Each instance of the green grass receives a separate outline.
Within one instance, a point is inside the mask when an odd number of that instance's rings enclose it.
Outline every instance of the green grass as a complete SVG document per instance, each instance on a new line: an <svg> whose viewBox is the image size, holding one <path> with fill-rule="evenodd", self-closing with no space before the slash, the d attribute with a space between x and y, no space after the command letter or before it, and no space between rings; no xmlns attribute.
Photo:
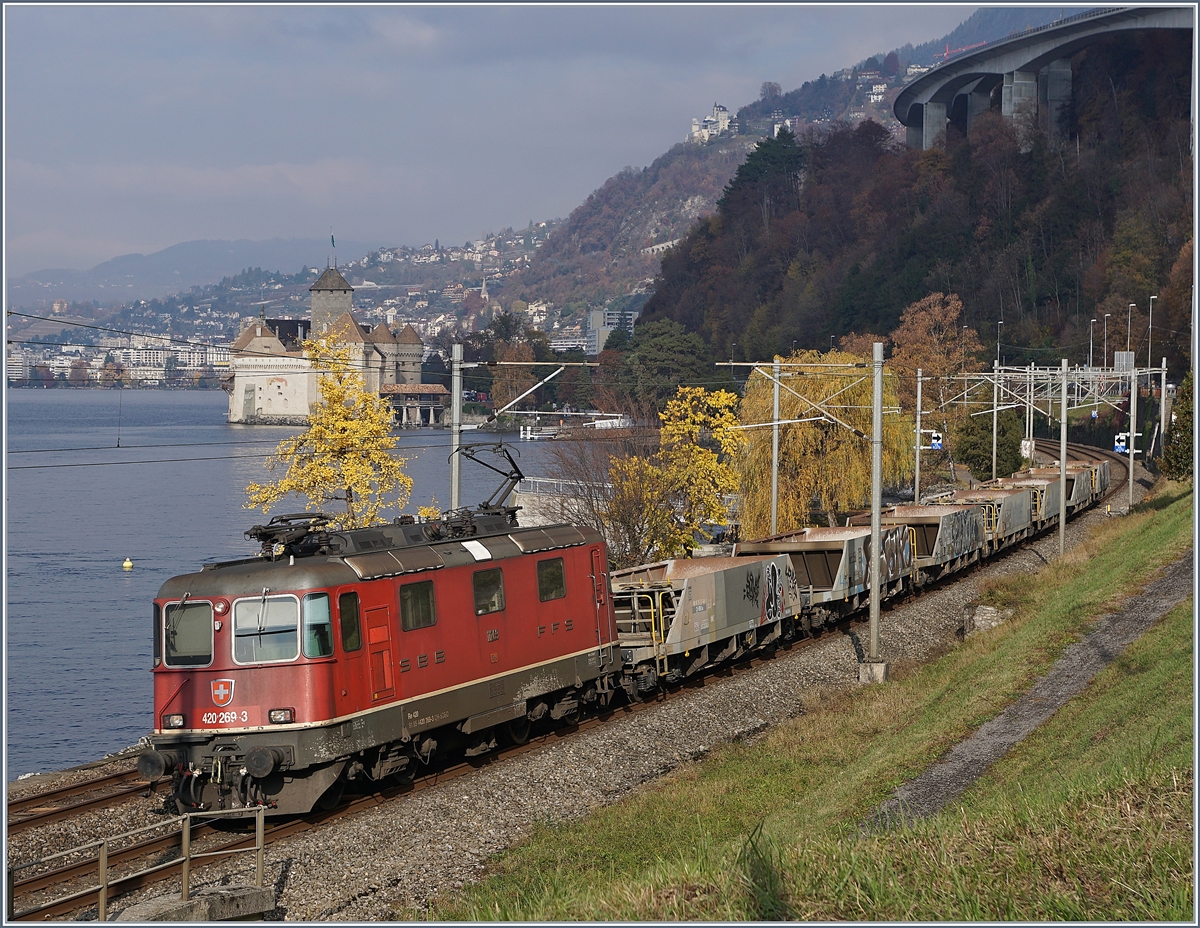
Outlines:
<svg viewBox="0 0 1200 928"><path fill-rule="evenodd" d="M1178 608L970 789L952 809L910 828L862 838L858 824L881 800L1018 697L1115 600L1132 591L1191 544L1191 488L1170 487L1132 516L1107 522L1085 543L1037 575L1000 579L985 591L984 600L1016 611L1013 619L993 632L976 635L925 666L895 667L895 681L884 686L814 694L803 715L775 728L757 743L727 745L623 800L574 823L540 826L528 839L495 860L489 878L438 904L436 918L482 920L779 919L1190 919L1192 911L1192 631L1190 606Z"/></svg>

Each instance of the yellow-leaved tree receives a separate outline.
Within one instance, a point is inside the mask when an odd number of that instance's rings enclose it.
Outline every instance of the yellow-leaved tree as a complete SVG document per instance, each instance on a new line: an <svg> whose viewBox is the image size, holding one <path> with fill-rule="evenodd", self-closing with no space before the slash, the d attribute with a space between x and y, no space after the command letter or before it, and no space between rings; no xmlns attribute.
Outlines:
<svg viewBox="0 0 1200 928"><path fill-rule="evenodd" d="M873 377L870 359L840 351L800 351L785 359L780 394L780 421L814 419L828 413L826 420L801 422L780 426L777 530L783 532L815 523L819 514L828 525L836 525L837 513L870 504ZM743 537L764 537L770 530L772 451L773 381L756 370L748 380L738 416L747 425L762 423L762 428L747 429L748 439L738 462L742 504L740 521ZM885 364L883 387L883 486L896 486L912 474L912 418L894 411L898 405L897 378L889 375Z"/></svg>
<svg viewBox="0 0 1200 928"><path fill-rule="evenodd" d="M657 452L649 456L611 457L607 482L612 489L601 511L618 552L617 560L633 563L665 559L690 552L697 540L712 537L707 527L728 520L728 499L737 491L738 479L734 461L743 441L734 411L738 401L736 394L721 390L711 392L699 387L680 387L660 415L662 425Z"/></svg>
<svg viewBox="0 0 1200 928"><path fill-rule="evenodd" d="M393 453L397 441L391 434L392 407L385 398L367 390L362 372L355 365L348 346L331 338L323 337L304 341L304 352L318 372L319 401L311 407L307 430L281 442L266 464L268 471L285 468L283 475L273 482L247 485L247 508L260 508L265 512L289 495L305 497L308 511L334 502L345 506L337 521L345 528L355 528L386 521L380 514L393 504L398 510L407 504L414 481L403 471L408 460Z"/></svg>

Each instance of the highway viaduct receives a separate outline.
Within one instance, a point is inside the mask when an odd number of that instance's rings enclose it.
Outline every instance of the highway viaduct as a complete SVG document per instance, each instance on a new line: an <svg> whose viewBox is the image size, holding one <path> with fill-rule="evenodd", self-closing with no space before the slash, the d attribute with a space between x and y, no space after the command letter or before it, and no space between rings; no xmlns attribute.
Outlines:
<svg viewBox="0 0 1200 928"><path fill-rule="evenodd" d="M1196 6L1180 7L1109 8L1093 10L1009 37L940 64L904 87L893 104L896 117L907 129L907 144L914 148L931 149L946 129L950 115L965 116L968 131L973 120L991 108L993 91L1001 85L1000 111L1006 118L1025 117L1057 134L1063 108L1070 102L1072 82L1071 57L1089 44L1119 33L1152 29L1193 30L1197 10ZM1195 121L1195 89L1193 85L1191 110Z"/></svg>

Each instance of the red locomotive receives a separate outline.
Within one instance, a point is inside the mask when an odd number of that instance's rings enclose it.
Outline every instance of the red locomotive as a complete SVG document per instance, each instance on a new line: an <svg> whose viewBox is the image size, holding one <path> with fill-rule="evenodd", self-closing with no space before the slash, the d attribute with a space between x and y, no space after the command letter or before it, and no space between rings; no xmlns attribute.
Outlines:
<svg viewBox="0 0 1200 928"><path fill-rule="evenodd" d="M436 522L415 523L411 520L351 531L330 530L328 516L305 514L279 517L246 533L263 543L262 556L211 564L163 583L154 604L154 666L155 722L151 749L139 759L139 772L151 780L172 776L174 800L183 811L268 805L274 814L294 814L337 803L348 780L410 777L436 753L457 750L473 756L495 748L498 733L523 742L534 720L573 718L584 704L606 705L622 682L604 541L593 530L565 525L517 528L514 509L487 505Z"/></svg>

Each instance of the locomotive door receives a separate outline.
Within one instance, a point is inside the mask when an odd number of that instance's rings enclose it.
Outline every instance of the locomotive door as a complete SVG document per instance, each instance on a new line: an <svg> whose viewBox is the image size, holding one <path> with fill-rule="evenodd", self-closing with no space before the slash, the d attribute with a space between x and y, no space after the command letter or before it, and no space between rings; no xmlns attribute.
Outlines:
<svg viewBox="0 0 1200 928"><path fill-rule="evenodd" d="M373 703L395 696L394 671L392 655L390 611L387 606L371 608L366 611L366 621L371 690Z"/></svg>
<svg viewBox="0 0 1200 928"><path fill-rule="evenodd" d="M596 620L597 646L601 646L606 643L603 629L603 619L607 616L608 598L608 575L602 568L603 564L601 550L593 547L591 554L592 579ZM601 650L598 656L602 665L605 660L605 652Z"/></svg>

